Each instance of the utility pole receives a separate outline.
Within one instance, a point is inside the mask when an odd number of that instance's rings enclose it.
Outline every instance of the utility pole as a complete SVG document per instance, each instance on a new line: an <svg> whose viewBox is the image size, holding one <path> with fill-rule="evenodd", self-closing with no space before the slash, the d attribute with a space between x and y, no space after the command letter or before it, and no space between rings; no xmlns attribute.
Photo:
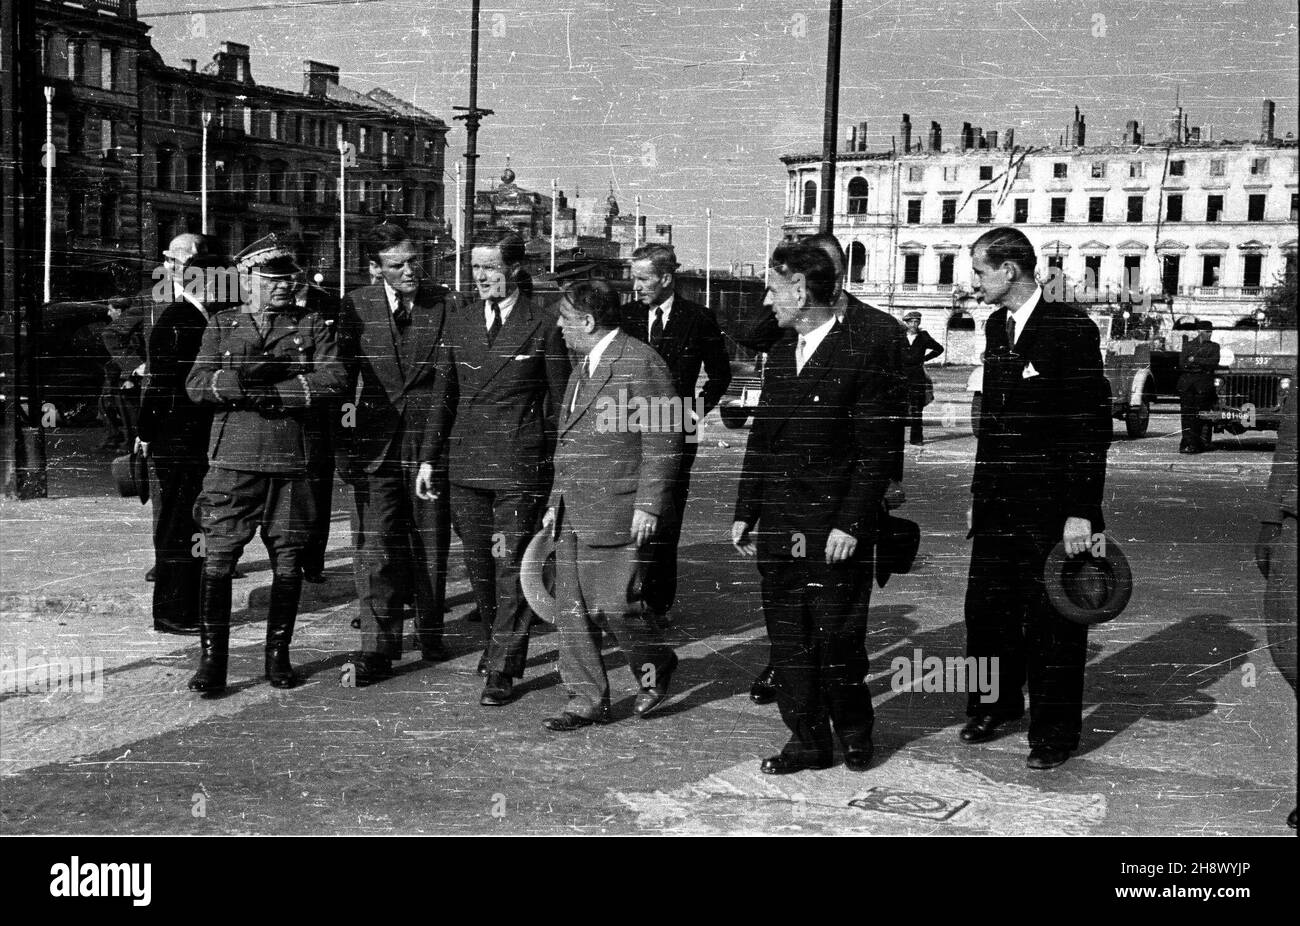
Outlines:
<svg viewBox="0 0 1300 926"><path fill-rule="evenodd" d="M833 232L834 220L836 149L838 127L839 81L842 9L842 0L831 0L828 39L823 145L821 164L821 175L819 231L824 234Z"/></svg>
<svg viewBox="0 0 1300 926"><path fill-rule="evenodd" d="M4 242L0 262L3 290L0 296L0 436L0 493L25 500L47 496L42 402L37 358L42 306L37 297L39 248L37 234L42 199L37 181L42 166L40 121L43 80L36 53L41 44L35 29L34 3L4 2L0 34L0 238Z"/></svg>
<svg viewBox="0 0 1300 926"><path fill-rule="evenodd" d="M476 198L475 194L478 127L482 118L493 114L492 110L478 108L477 100L480 0L473 0L472 4L470 78L468 107L451 107L464 113L452 118L466 122L467 141L465 154L466 162L466 194L461 218L463 277L467 280L473 279L468 263L472 257L472 241L474 213Z"/></svg>

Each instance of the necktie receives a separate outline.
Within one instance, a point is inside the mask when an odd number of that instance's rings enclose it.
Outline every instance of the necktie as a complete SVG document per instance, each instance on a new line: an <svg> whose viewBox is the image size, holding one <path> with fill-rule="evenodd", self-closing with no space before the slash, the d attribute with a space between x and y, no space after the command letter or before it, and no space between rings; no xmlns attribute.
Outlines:
<svg viewBox="0 0 1300 926"><path fill-rule="evenodd" d="M806 363L806 357L807 345L805 336L799 336L796 349L796 371L797 375L801 373Z"/></svg>
<svg viewBox="0 0 1300 926"><path fill-rule="evenodd" d="M663 338L664 331L663 316L663 308L658 306L655 310L655 317L649 331L651 347L658 349Z"/></svg>
<svg viewBox="0 0 1300 926"><path fill-rule="evenodd" d="M1016 328L1014 316L1009 310L1006 316L1006 326L1008 349L1010 350L1014 349L1016 338Z"/></svg>
<svg viewBox="0 0 1300 926"><path fill-rule="evenodd" d="M500 301L496 299L488 300L493 316L487 330L487 343L490 348L492 346L502 326L502 322L500 310Z"/></svg>
<svg viewBox="0 0 1300 926"><path fill-rule="evenodd" d="M578 375L575 382L573 393L568 404L568 411L566 416L572 414L582 389L589 376L588 363L588 359L584 358L581 362L578 369Z"/></svg>
<svg viewBox="0 0 1300 926"><path fill-rule="evenodd" d="M410 308L406 300L398 294L396 307L393 313L394 320L399 330L404 329L411 323L411 315Z"/></svg>

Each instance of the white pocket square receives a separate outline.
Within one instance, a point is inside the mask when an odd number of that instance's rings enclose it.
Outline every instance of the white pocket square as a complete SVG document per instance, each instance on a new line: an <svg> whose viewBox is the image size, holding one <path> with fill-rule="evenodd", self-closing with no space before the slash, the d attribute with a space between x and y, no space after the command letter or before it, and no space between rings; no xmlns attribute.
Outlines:
<svg viewBox="0 0 1300 926"><path fill-rule="evenodd" d="M527 360L530 356L527 354L519 354L515 355L513 359L517 361Z"/></svg>
<svg viewBox="0 0 1300 926"><path fill-rule="evenodd" d="M1028 379L1039 375L1039 372L1033 367L1032 363L1027 363L1022 373L1022 378Z"/></svg>

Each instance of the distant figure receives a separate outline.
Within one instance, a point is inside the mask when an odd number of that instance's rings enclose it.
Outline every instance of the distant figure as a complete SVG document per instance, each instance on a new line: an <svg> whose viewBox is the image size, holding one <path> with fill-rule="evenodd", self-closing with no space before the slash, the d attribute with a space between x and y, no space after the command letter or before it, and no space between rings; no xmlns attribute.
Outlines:
<svg viewBox="0 0 1300 926"><path fill-rule="evenodd" d="M1196 336L1184 342L1179 361L1180 377L1176 386L1180 399L1182 423L1182 436L1179 453L1196 454L1209 449L1212 442L1213 424L1199 419L1199 412L1212 409L1215 401L1214 374L1220 363L1220 346L1211 339L1212 323L1207 320L1198 321Z"/></svg>
<svg viewBox="0 0 1300 926"><path fill-rule="evenodd" d="M907 415L910 428L910 444L919 446L924 443L922 425L923 409L933 398L932 383L925 371L925 363L943 354L944 348L925 331L920 328L921 312L913 311L902 316L906 329L906 344L903 350L903 364L907 379Z"/></svg>

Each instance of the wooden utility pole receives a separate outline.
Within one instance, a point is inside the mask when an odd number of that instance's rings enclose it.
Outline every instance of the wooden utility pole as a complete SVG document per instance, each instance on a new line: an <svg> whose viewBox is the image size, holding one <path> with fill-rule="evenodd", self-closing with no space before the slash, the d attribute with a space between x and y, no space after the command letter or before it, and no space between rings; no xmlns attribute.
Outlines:
<svg viewBox="0 0 1300 926"><path fill-rule="evenodd" d="M821 172L819 231L824 234L833 232L834 219L836 150L838 126L839 84L842 9L842 0L831 0L829 21L824 118L824 127Z"/></svg>

